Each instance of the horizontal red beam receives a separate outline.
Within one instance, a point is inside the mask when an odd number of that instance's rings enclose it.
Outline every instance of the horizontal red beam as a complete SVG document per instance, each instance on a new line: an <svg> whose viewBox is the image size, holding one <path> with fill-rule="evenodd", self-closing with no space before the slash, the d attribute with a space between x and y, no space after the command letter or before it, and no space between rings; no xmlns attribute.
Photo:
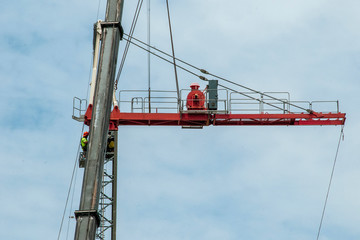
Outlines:
<svg viewBox="0 0 360 240"><path fill-rule="evenodd" d="M115 128L120 125L137 125L160 126L206 126L210 125L219 126L239 126L243 125L252 126L266 126L309 125L344 125L345 121L345 113L301 113L297 114L293 113L285 114L216 114L198 113L194 114L190 113L130 113L120 112L118 108L114 108L110 117L110 125ZM92 105L90 105L85 115L85 123L89 126L91 119Z"/></svg>
<svg viewBox="0 0 360 240"><path fill-rule="evenodd" d="M305 113L300 113L298 114L291 113L287 114L218 114L214 116L213 125L343 125L345 122L345 113L324 113L326 114L318 113L311 113L313 114Z"/></svg>

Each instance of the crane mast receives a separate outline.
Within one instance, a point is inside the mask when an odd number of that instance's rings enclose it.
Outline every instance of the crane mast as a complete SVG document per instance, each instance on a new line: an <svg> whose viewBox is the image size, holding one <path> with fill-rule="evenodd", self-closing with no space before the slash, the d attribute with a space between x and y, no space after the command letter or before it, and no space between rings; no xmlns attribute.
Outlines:
<svg viewBox="0 0 360 240"><path fill-rule="evenodd" d="M121 36L121 22L123 6L123 0L108 0L107 3L105 21L101 23L102 29L102 35L98 69L92 109L92 120L90 126L90 131L87 155L87 161L84 174L79 210L75 211L76 221L76 225L75 240L91 240L95 239L97 227L99 227L100 221L98 210L104 164L105 152L107 144L107 136L109 128L109 121L113 97L114 83L119 44Z"/></svg>

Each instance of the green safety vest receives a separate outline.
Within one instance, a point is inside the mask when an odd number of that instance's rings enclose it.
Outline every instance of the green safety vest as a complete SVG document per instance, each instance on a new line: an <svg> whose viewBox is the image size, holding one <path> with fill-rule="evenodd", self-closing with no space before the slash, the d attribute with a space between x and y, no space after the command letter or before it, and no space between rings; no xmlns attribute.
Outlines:
<svg viewBox="0 0 360 240"><path fill-rule="evenodd" d="M83 137L81 140L81 145L83 149L87 144L88 142L87 138Z"/></svg>

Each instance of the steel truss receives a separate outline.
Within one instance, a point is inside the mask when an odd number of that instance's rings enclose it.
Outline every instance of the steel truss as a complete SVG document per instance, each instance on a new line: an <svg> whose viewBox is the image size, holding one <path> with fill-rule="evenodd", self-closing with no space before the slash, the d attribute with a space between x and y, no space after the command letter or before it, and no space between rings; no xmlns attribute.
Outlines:
<svg viewBox="0 0 360 240"><path fill-rule="evenodd" d="M102 180L99 205L98 210L99 215L100 219L100 224L96 234L96 239L102 240L107 239L116 240L116 202L117 170L117 140L117 131L111 131L111 137L114 138L115 147L110 152L108 147L107 149L104 161L104 170Z"/></svg>

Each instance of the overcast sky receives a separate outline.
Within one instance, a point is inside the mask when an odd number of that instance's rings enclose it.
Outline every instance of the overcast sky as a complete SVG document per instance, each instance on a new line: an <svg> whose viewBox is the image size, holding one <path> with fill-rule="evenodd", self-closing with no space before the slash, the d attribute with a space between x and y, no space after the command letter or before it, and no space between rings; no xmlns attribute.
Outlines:
<svg viewBox="0 0 360 240"><path fill-rule="evenodd" d="M316 239L340 132L340 126L294 127L206 127L201 130L184 130L178 127L130 127L119 127L118 239L199 239L260 240ZM360 197L359 130L360 50L360 2L356 0L337 1L333 0L248 0L230 1L196 0L170 1L171 16L176 56L208 71L257 90L267 92L290 92L292 100L340 100L340 111L348 114L342 141L320 236L321 240L360 239ZM73 97L87 98L88 87L92 58L92 28L97 19L103 19L106 1L65 0L61 1L45 0L1 1L0 18L2 24L0 38L0 97L0 192L1 213L0 238L16 240L30 239L57 239L81 135L82 124L71 119ZM147 89L147 54L131 45L119 84L120 89ZM155 47L171 52L165 1L151 0L151 42ZM151 85L153 89L176 90L172 66L153 57L151 61ZM74 200L69 203L60 239L73 239L75 220L68 217L78 208L83 169L77 170ZM123 29L128 34L137 1L124 1ZM146 0L134 36L146 41ZM186 89L193 82L199 82L203 89L206 84L179 69L179 88ZM120 60L125 44L124 40L120 45Z"/></svg>

